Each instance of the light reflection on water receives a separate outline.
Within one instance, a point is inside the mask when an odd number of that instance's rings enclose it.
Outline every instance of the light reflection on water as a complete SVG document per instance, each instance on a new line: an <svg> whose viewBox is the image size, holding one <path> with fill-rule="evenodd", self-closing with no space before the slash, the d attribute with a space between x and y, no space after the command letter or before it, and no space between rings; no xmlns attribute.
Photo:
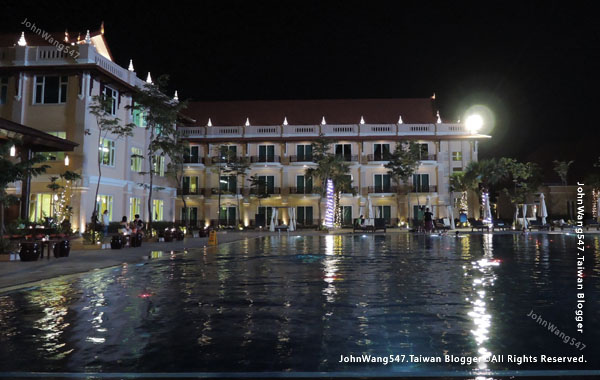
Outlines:
<svg viewBox="0 0 600 380"><path fill-rule="evenodd" d="M580 354L526 317L531 308L568 332L573 328L572 315L564 309L574 298L573 254L575 238L555 235L481 235L464 237L394 235L279 237L250 240L173 255L155 253L156 260L97 271L68 280L53 280L31 290L0 294L0 359L0 370L79 371L335 371L347 370L420 371L436 367L430 364L414 363L375 365L338 363L340 355L457 355L485 357L500 354ZM586 323L591 327L600 320L597 304L600 272L598 237L589 239L586 285ZM597 368L598 349L592 345L599 333L590 328L584 339L589 368ZM507 363L479 363L474 369L529 369L546 367L541 365L515 367ZM453 369L465 369L457 365L441 365Z"/></svg>

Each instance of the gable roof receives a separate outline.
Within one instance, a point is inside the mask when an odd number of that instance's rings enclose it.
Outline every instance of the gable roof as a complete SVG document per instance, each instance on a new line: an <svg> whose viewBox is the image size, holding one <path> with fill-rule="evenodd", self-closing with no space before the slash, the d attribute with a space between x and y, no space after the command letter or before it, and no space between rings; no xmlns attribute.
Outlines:
<svg viewBox="0 0 600 380"><path fill-rule="evenodd" d="M436 113L434 100L430 98L408 98L406 99L332 99L310 100L268 100L246 101L204 101L190 102L183 112L196 121L195 125L206 126L210 117L212 126L233 126L244 125L248 117L251 125L282 125L285 117L289 125L319 125L324 117L327 124L358 124L363 116L366 124L396 124L401 116L404 123L415 124L436 123Z"/></svg>

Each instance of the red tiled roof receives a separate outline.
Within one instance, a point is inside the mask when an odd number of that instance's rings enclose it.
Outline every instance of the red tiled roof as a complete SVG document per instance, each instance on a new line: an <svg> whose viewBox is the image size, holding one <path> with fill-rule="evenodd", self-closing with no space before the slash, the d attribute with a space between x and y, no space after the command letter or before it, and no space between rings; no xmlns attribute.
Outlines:
<svg viewBox="0 0 600 380"><path fill-rule="evenodd" d="M188 103L188 108L182 112L196 120L195 125L206 126L209 118L213 126L231 126L244 125L248 117L251 125L282 125L285 116L289 125L319 125L324 116L327 124L358 124L362 116L367 124L396 124L400 115L404 123L412 123L416 124L436 122L436 113L434 100L430 98L415 98L411 99L337 99L315 100L218 101L212 102L204 101Z"/></svg>

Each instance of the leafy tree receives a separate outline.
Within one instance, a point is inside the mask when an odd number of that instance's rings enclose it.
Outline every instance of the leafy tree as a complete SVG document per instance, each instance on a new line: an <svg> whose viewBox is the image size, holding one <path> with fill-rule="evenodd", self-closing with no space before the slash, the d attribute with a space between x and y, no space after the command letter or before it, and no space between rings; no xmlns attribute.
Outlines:
<svg viewBox="0 0 600 380"><path fill-rule="evenodd" d="M267 184L265 180L256 174L249 177L248 180L250 184L251 193L255 194L257 198L259 207L261 207L261 201L259 200L270 197L266 189Z"/></svg>
<svg viewBox="0 0 600 380"><path fill-rule="evenodd" d="M186 198L183 185L185 170L184 171L185 158L189 152L189 145L187 141L183 139L179 132L175 130L174 137L174 143L169 149L168 154L170 161L167 166L167 174L174 179L182 201L183 207L183 225L187 228L189 222L187 216L188 211Z"/></svg>
<svg viewBox="0 0 600 380"><path fill-rule="evenodd" d="M561 182L565 187L567 184L568 174L569 168L574 162L573 160L569 161L563 161L555 160L553 161L554 165L554 170L559 176L561 180Z"/></svg>
<svg viewBox="0 0 600 380"><path fill-rule="evenodd" d="M168 81L168 76L164 75L157 79L156 83L146 83L143 88L136 88L137 92L133 96L134 104L126 108L143 113L146 127L149 132L149 142L145 153L149 168L148 172L141 173L149 175L149 181L139 185L149 190L148 197L148 231L152 232L153 209L152 211L153 199L153 191L160 189L154 186L154 177L160 169L158 157L164 160L174 148L177 143L176 132L176 123L181 110L186 107L186 103L175 100L166 95L165 92Z"/></svg>
<svg viewBox="0 0 600 380"><path fill-rule="evenodd" d="M52 191L52 206L54 218L58 226L65 226L66 232L70 231L70 218L72 214L72 208L70 204L72 186L72 182L81 179L81 176L75 172L68 170L58 176L59 177L54 176L50 177L50 182L46 187ZM60 179L60 183L56 182Z"/></svg>
<svg viewBox="0 0 600 380"><path fill-rule="evenodd" d="M213 171L217 176L218 205L217 218L217 227L220 228L220 219L222 191L221 180L222 176L227 175L235 175L236 179L236 187L234 190L236 197L238 192L237 187L237 175L240 172L234 171L241 168L243 157L238 157L236 153L228 148L228 145L216 145L214 148L214 155L217 159ZM240 214L239 209L239 197L238 200L238 214Z"/></svg>
<svg viewBox="0 0 600 380"><path fill-rule="evenodd" d="M92 235L92 239L95 239L95 233L99 212L96 199L97 199L102 176L103 146L103 142L109 135L116 140L124 137L133 135L134 124L130 124L122 125L120 119L112 115L111 111L112 105L112 99L107 98L103 95L97 95L92 97L92 102L89 107L90 112L95 118L98 131L98 135L97 146L99 150L97 162L98 172L98 180L96 186L93 204L92 220L94 233ZM92 135L91 129L86 129L84 134Z"/></svg>
<svg viewBox="0 0 600 380"><path fill-rule="evenodd" d="M243 188L244 179L247 171L250 167L249 161L243 157L232 157L225 169L224 173L230 176L234 176L236 180L236 184L241 183ZM241 213L240 197L239 196L240 191L235 190L238 209L238 217L239 225L242 226L243 224ZM242 177L242 181L238 181L238 177Z"/></svg>
<svg viewBox="0 0 600 380"><path fill-rule="evenodd" d="M34 155L30 160L17 159L10 156L10 150L12 146L20 147L21 143L18 139L9 139L0 145L0 250L3 252L6 246L4 239L5 229L4 213L7 206L18 201L17 197L6 192L8 185L15 182L25 180L29 177L34 177L44 173L50 166L42 164L45 160L45 156L38 154Z"/></svg>
<svg viewBox="0 0 600 380"><path fill-rule="evenodd" d="M475 185L474 183L468 181L468 178L466 177L464 172L456 172L451 175L449 179L450 192L452 193L457 192L461 194L459 209L468 211L468 204L467 195L468 191L474 189ZM453 199L453 195L451 198Z"/></svg>
<svg viewBox="0 0 600 380"><path fill-rule="evenodd" d="M500 158L499 165L505 176L498 184L501 189L508 197L515 207L515 217L514 223L516 224L519 204L526 203L529 196L537 191L542 182L541 170L537 164L530 162L523 163L511 158Z"/></svg>
<svg viewBox="0 0 600 380"><path fill-rule="evenodd" d="M321 186L319 190L318 215L322 226L322 218L321 203L326 191L326 184L328 179L332 180L335 186L339 191L343 190L343 186L350 187L346 177L349 170L349 165L341 158L330 152L331 143L322 133L317 140L311 144L312 146L313 160L317 166L306 169L305 174L310 177L319 179Z"/></svg>
<svg viewBox="0 0 600 380"><path fill-rule="evenodd" d="M410 215L410 195L411 189L409 185L408 185L413 175L417 170L420 163L420 157L421 153L419 144L418 144L413 141L402 141L397 143L393 153L390 153L389 162L385 164L391 179L400 188L403 184L405 186L408 214L406 219L410 219L408 215ZM398 213L400 209L400 196L396 194Z"/></svg>

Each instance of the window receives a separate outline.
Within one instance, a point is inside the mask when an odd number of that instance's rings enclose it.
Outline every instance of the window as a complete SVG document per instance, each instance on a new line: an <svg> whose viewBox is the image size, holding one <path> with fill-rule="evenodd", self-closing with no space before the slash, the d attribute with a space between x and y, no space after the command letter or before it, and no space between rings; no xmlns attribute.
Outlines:
<svg viewBox="0 0 600 380"><path fill-rule="evenodd" d="M422 144L417 144L419 145L420 157L421 160L428 160L429 158L429 153L428 144L426 143L420 143Z"/></svg>
<svg viewBox="0 0 600 380"><path fill-rule="evenodd" d="M373 155L374 161L384 161L389 160L390 154L390 144L381 144L378 143L374 144L374 153Z"/></svg>
<svg viewBox="0 0 600 380"><path fill-rule="evenodd" d="M7 102L8 88L8 77L0 77L0 104L6 104Z"/></svg>
<svg viewBox="0 0 600 380"><path fill-rule="evenodd" d="M109 166L115 166L115 141L107 139L102 139L99 149L99 159L102 165Z"/></svg>
<svg viewBox="0 0 600 380"><path fill-rule="evenodd" d="M312 145L297 145L297 161L300 162L307 162L312 161Z"/></svg>
<svg viewBox="0 0 600 380"><path fill-rule="evenodd" d="M191 226L195 226L197 225L198 217L198 208L196 207L188 207L186 208L181 208L181 221L186 220L189 224Z"/></svg>
<svg viewBox="0 0 600 380"><path fill-rule="evenodd" d="M109 195L99 195L97 198L97 208L99 217L98 218L99 221L102 222L102 216L105 210L108 210L109 220L112 221L113 219L113 197Z"/></svg>
<svg viewBox="0 0 600 380"><path fill-rule="evenodd" d="M263 187L259 187L258 192L261 194L273 194L275 193L274 182L274 176L259 176L258 179L266 185Z"/></svg>
<svg viewBox="0 0 600 380"><path fill-rule="evenodd" d="M299 225L306 226L310 226L314 224L313 221L313 207L311 206L298 206L296 212L296 223Z"/></svg>
<svg viewBox="0 0 600 380"><path fill-rule="evenodd" d="M429 192L429 174L413 174L413 192Z"/></svg>
<svg viewBox="0 0 600 380"><path fill-rule="evenodd" d="M152 202L153 216L153 220L158 221L163 221L163 208L164 204L163 200L158 199L154 199Z"/></svg>
<svg viewBox="0 0 600 380"><path fill-rule="evenodd" d="M63 160L65 156L65 152L41 152L40 154L44 156L45 157L47 161L59 161ZM66 139L66 132L46 132L51 135L58 137L62 139Z"/></svg>
<svg viewBox="0 0 600 380"><path fill-rule="evenodd" d="M232 206L228 207L221 207L219 214L219 225L231 226L235 226L237 224L236 221L236 208L235 206Z"/></svg>
<svg viewBox="0 0 600 380"><path fill-rule="evenodd" d="M375 174L374 177L374 192L377 193L386 193L391 192L391 179L389 174Z"/></svg>
<svg viewBox="0 0 600 380"><path fill-rule="evenodd" d="M131 150L131 171L135 172L139 172L138 173L142 171L142 159L143 161L142 153L142 149L134 147L132 147Z"/></svg>
<svg viewBox="0 0 600 380"><path fill-rule="evenodd" d="M35 85L34 104L53 104L66 103L68 78L67 76L35 76Z"/></svg>
<svg viewBox="0 0 600 380"><path fill-rule="evenodd" d="M30 210L29 217L30 221L37 221L42 218L47 217L51 217L53 214L53 198L51 193L42 193L40 194L32 194L31 197Z"/></svg>
<svg viewBox="0 0 600 380"><path fill-rule="evenodd" d="M272 215L273 208L271 207L267 207L261 206L259 207L258 208L258 212L256 212L260 215L265 215L265 220L264 218L265 224L267 227L270 223L270 222Z"/></svg>
<svg viewBox="0 0 600 380"><path fill-rule="evenodd" d="M343 226L352 226L352 206L341 206L341 214L342 218L341 222Z"/></svg>
<svg viewBox="0 0 600 380"><path fill-rule="evenodd" d="M258 162L275 162L275 158L274 151L275 146L273 145L259 145L258 149L259 153Z"/></svg>
<svg viewBox="0 0 600 380"><path fill-rule="evenodd" d="M146 123L145 116L144 112L136 107L138 107L138 103L134 103L133 114L133 123L137 126L142 128L146 128Z"/></svg>
<svg viewBox="0 0 600 380"><path fill-rule="evenodd" d="M385 220L386 224L391 224L391 206L375 206L375 217L378 218L382 218Z"/></svg>
<svg viewBox="0 0 600 380"><path fill-rule="evenodd" d="M452 161L462 161L462 151L455 151L457 152L452 152Z"/></svg>
<svg viewBox="0 0 600 380"><path fill-rule="evenodd" d="M184 153L186 153L184 157L184 163L201 163L200 157L199 154L199 146L197 145L191 145L190 147L189 145L189 150Z"/></svg>
<svg viewBox="0 0 600 380"><path fill-rule="evenodd" d="M237 184L237 176L233 175L222 175L220 178L219 185L220 191L223 193L227 193L236 194Z"/></svg>
<svg viewBox="0 0 600 380"><path fill-rule="evenodd" d="M110 113L112 115L116 115L118 108L118 96L119 96L117 91L109 87L104 87L103 94L105 99L111 102L107 105L108 109L105 110Z"/></svg>
<svg viewBox="0 0 600 380"><path fill-rule="evenodd" d="M184 178L183 176L183 181L182 186L184 195L193 194L198 194L199 189L198 184L198 176L194 176L190 177L189 176L185 176Z"/></svg>
<svg viewBox="0 0 600 380"><path fill-rule="evenodd" d="M229 146L222 146L220 147L220 151L219 162L228 162L233 159L237 158L237 146L233 145Z"/></svg>
<svg viewBox="0 0 600 380"><path fill-rule="evenodd" d="M153 161L153 170L156 175L161 176L161 177L165 175L165 157L161 155L155 155Z"/></svg>
<svg viewBox="0 0 600 380"><path fill-rule="evenodd" d="M132 221L135 219L135 214L141 215L141 202L140 198L132 197L130 199L129 216L129 220Z"/></svg>
<svg viewBox="0 0 600 380"><path fill-rule="evenodd" d="M336 157L343 159L345 161L351 161L351 144L336 144L335 147L335 153Z"/></svg>
<svg viewBox="0 0 600 380"><path fill-rule="evenodd" d="M297 178L296 185L297 183L296 189L296 193L299 194L311 194L313 191L312 181L312 177L307 176L303 175L298 175Z"/></svg>

